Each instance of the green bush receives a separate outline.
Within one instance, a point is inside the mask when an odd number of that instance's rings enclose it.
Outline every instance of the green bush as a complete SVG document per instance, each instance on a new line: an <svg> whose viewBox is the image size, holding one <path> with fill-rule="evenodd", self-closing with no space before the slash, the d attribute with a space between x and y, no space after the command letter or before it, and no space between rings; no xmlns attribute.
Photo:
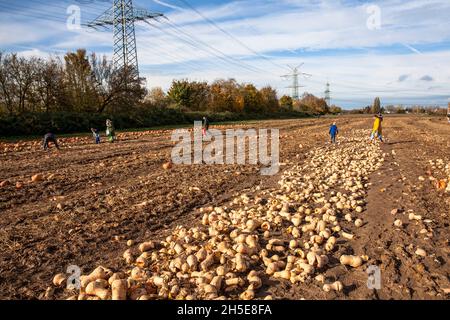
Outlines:
<svg viewBox="0 0 450 320"><path fill-rule="evenodd" d="M177 109L165 109L157 108L150 110L141 110L135 111L125 114L118 114L112 115L104 114L82 113L63 112L47 113L31 113L20 115L0 115L0 136L6 137L13 136L43 135L48 132L53 132L59 134L87 132L93 127L103 130L105 126L106 119L111 118L117 130L145 128L161 126L189 124L195 121L201 121L204 116L208 117L212 124L219 122L271 119L281 119L305 117L305 114L293 111L286 111L275 113L257 113L253 114L224 112L223 113L201 112L183 112Z"/></svg>

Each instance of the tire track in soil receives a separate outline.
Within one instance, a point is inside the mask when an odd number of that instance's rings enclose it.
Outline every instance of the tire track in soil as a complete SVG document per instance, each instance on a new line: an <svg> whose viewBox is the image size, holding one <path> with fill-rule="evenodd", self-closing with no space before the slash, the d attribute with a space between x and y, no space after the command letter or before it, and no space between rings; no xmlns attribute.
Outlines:
<svg viewBox="0 0 450 320"><path fill-rule="evenodd" d="M442 205L444 194L437 195L437 191L417 186L417 177L424 174L424 167L418 166L426 164L427 158L450 155L448 147L436 149L429 139L423 140L423 135L411 135L405 136L405 132L418 132L417 123L402 119L395 121L396 127L391 130L387 125L385 130L388 134L389 143L383 145L383 150L386 154L386 160L380 171L371 177L372 184L368 196L368 206L365 214L366 224L360 228L358 238L352 244L356 251L366 252L371 259L368 263L380 266L382 274L382 287L380 291L370 290L364 285L368 278L364 270L353 270L348 275L346 281L357 289L349 297L375 299L443 299L446 295L443 290L449 287L449 267L447 263L449 255L448 244L448 225L445 221L447 214L441 215L442 212L449 212L449 206L445 209ZM430 226L422 222L408 221L408 209L423 215L425 219L432 219L433 238L419 234L422 229L430 230ZM426 249L428 255L425 259L416 255L415 251L418 247ZM397 219L403 220L403 227L395 228L392 223ZM401 209L395 216L391 214L391 209ZM431 130L433 138L440 133L434 130Z"/></svg>

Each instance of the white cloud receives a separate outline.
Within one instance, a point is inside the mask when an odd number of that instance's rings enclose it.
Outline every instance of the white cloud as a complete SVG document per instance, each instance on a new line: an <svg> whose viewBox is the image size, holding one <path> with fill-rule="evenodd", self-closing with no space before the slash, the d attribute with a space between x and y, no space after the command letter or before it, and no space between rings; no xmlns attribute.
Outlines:
<svg viewBox="0 0 450 320"><path fill-rule="evenodd" d="M40 50L36 48L30 48L30 49L18 52L18 56L24 57L27 58L36 57L44 59L50 58L49 57L52 55L48 53L48 52Z"/></svg>
<svg viewBox="0 0 450 320"><path fill-rule="evenodd" d="M46 39L53 37L61 31L57 23L51 23L26 19L18 21L8 18L6 19L0 14L0 45L4 48L13 45L20 45L34 43L38 43Z"/></svg>
<svg viewBox="0 0 450 320"><path fill-rule="evenodd" d="M343 99L372 99L373 94L390 97L445 95L445 88L450 85L448 61L450 57L450 47L441 45L441 49L430 50L436 44L448 43L450 39L450 26L449 22L450 4L449 0L412 0L407 2L399 0L372 1L381 9L381 30L368 30L366 23L369 16L366 10L368 3L339 0L284 0L274 1L254 0L235 1L215 6L213 1L205 7L198 8L202 13L255 51L271 57L273 64L255 55L235 41L206 22L194 12L185 8L177 9L179 2L168 0L156 0L161 6L171 9L166 15L196 40L189 38L182 41L179 37L186 38L179 30L170 29L163 23L151 22L165 31L140 24L137 31L140 67L148 77L148 85L168 87L172 79L186 77L194 79L211 81L220 77L233 77L242 82L254 82L260 86L270 84L278 88L281 93L290 93L285 87L290 84L278 77L288 71L276 66L305 62L304 71L315 75L309 80L301 79L308 87L304 89L319 95L324 91L324 85L328 77L332 84L333 95ZM112 32L83 32L74 33L64 30L37 29L35 25L17 24L17 37L11 37L0 24L0 42L5 45L15 45L54 37L54 41L46 50L72 50L81 46L92 51L104 51L112 45ZM221 54L200 44L198 39L238 61L245 61L246 67L238 67L242 62L233 63L225 62ZM426 74L434 79L432 88L419 78ZM397 81L401 75L411 75L404 81ZM259 72L250 72L247 68L257 68ZM194 42L193 46L185 42Z"/></svg>
<svg viewBox="0 0 450 320"><path fill-rule="evenodd" d="M170 2L166 2L159 0L153 0L153 2L154 2L165 7L168 7L169 8L183 11L184 9L180 7L169 3Z"/></svg>

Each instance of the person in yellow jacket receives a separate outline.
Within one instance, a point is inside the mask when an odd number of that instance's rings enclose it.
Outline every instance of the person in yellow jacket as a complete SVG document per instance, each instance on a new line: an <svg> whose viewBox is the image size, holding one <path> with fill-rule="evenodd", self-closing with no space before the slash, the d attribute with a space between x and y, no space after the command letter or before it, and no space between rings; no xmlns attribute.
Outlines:
<svg viewBox="0 0 450 320"><path fill-rule="evenodd" d="M372 131L370 140L371 140L372 143L376 136L381 142L384 142L382 136L382 125L383 117L381 113L376 115L375 114L375 118Z"/></svg>

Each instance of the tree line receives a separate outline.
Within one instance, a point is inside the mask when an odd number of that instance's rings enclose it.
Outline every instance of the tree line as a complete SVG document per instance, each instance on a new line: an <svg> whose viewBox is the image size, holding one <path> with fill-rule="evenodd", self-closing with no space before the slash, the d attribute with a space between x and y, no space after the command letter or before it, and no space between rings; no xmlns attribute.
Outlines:
<svg viewBox="0 0 450 320"><path fill-rule="evenodd" d="M88 56L85 50L81 50L66 54L63 59L56 57L45 59L34 57L27 58L21 57L16 54L5 54L0 52L0 106L2 111L10 115L16 114L47 112L80 112L101 113L106 111L111 112L119 111L123 106L134 105L144 98L146 92L143 85L143 79L136 79L133 75L133 70L129 69L115 70L110 62L104 57L97 57L95 52Z"/></svg>
<svg viewBox="0 0 450 320"><path fill-rule="evenodd" d="M161 88L145 89L145 79L134 77L135 70L127 69L115 70L111 62L105 57L98 57L95 53L87 54L86 50L80 49L75 52L69 52L63 58L53 57L46 59L35 57L22 57L14 53L6 54L0 52L0 113L8 115L21 115L29 113L44 113L67 112L73 113L110 114L128 113L132 110L151 112L152 109L175 109L188 112L202 111L216 113L226 112L237 113L274 113L286 111L296 111L313 114L341 113L341 108L334 106L328 106L325 100L306 93L297 101L286 95L278 99L277 91L269 85L260 89L249 83L239 83L233 79L220 79L211 83L186 80L174 80L169 90L165 93Z"/></svg>
<svg viewBox="0 0 450 320"><path fill-rule="evenodd" d="M383 107L381 105L380 98L376 97L374 101L373 105L364 107L364 108L355 109L345 112L352 114L375 114L379 113L398 114L416 114L437 115L442 116L447 114L447 109L443 108L439 106L423 106L419 105L411 106L407 107L402 105L387 105ZM450 102L449 104L449 109L450 111Z"/></svg>
<svg viewBox="0 0 450 320"><path fill-rule="evenodd" d="M306 92L299 100L294 100L290 97L285 95L280 98L277 95L277 91L270 86L266 86L258 90L253 84L244 83L244 84L237 83L234 79L223 80L219 79L210 84L206 82L201 82L185 80L174 80L167 94L160 88L151 89L145 100L154 105L172 108L177 108L188 111L226 112L243 113L273 113L283 111L296 111L307 114L321 114L338 113L343 112L341 108L334 106L329 107L323 98L319 98Z"/></svg>

